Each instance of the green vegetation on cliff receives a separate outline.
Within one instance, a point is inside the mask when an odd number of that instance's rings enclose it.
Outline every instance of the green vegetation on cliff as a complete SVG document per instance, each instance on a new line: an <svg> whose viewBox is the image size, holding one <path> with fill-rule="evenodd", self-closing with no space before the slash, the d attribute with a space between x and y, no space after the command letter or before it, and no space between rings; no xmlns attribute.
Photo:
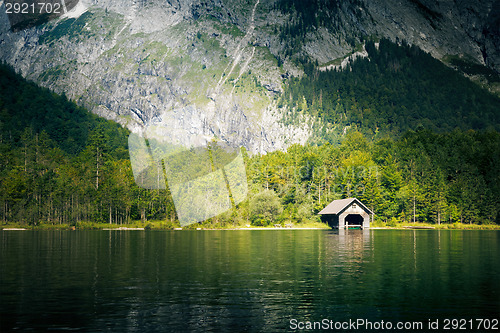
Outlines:
<svg viewBox="0 0 500 333"><path fill-rule="evenodd" d="M416 47L405 45L399 46L387 40L382 40L377 45L373 42L366 42L367 58L359 58L352 62L343 70L322 70L316 65L305 62L303 66L305 73L301 78L291 78L288 82L279 104L293 110L284 121L294 122L300 112L305 112L322 119L324 126L323 132L317 133L316 140L338 143L345 128L356 129L371 138L398 137L406 131L421 128L429 129L436 132L445 132L454 130L487 129L500 130L500 98L496 97Z"/></svg>

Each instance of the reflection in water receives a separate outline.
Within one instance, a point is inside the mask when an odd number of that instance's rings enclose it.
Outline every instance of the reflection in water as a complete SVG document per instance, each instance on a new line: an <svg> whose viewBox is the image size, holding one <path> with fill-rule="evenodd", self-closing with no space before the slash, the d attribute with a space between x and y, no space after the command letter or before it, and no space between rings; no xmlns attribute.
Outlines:
<svg viewBox="0 0 500 333"><path fill-rule="evenodd" d="M330 231L325 240L325 247L324 251L326 255L327 262L330 269L334 269L340 267L351 270L359 270L361 264L366 261L369 261L372 255L371 246L371 235L369 230L350 230L338 229L340 230Z"/></svg>
<svg viewBox="0 0 500 333"><path fill-rule="evenodd" d="M500 239L498 232L362 230L268 230L264 231L211 231L129 232L125 231L0 233L0 322L2 331L19 330L71 329L121 331L288 331L290 318L305 321L325 319L344 320L363 318L373 320L422 320L450 317L459 318L494 318L500 311L500 288L497 282L499 277Z"/></svg>

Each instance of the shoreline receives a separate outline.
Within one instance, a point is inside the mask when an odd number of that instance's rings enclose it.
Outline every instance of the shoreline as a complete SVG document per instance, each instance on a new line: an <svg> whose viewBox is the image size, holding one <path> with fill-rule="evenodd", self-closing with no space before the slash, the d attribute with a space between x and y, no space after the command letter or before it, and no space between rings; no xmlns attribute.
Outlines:
<svg viewBox="0 0 500 333"><path fill-rule="evenodd" d="M209 231L219 230L230 231L234 231L243 230L247 231L262 230L274 231L295 230L340 230L331 228L327 226L306 226L302 227L298 226L288 227L229 227L221 228L199 227L195 228L191 227L181 228L183 227L170 228L154 227L150 228L144 227L111 227L107 226L83 227L74 227L65 225L61 226L57 225L19 226L9 225L4 227L0 226L0 231L37 231L52 230L65 231L88 230L117 231ZM432 226L424 225L404 225L400 226L375 226L364 230L500 230L500 225L457 225L459 226L449 225Z"/></svg>

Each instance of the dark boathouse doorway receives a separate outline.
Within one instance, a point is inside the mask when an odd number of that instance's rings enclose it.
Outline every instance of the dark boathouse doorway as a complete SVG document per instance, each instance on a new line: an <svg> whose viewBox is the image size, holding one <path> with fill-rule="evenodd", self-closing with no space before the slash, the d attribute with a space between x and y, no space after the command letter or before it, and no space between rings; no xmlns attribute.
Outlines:
<svg viewBox="0 0 500 333"><path fill-rule="evenodd" d="M348 214L345 218L345 224L351 226L361 226L362 228L363 222L364 220L362 216L358 214Z"/></svg>

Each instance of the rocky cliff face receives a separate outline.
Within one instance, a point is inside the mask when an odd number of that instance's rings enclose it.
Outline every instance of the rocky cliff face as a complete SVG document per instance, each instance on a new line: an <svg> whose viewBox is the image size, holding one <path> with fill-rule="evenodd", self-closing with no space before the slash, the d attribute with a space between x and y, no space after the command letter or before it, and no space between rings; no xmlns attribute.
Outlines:
<svg viewBox="0 0 500 333"><path fill-rule="evenodd" d="M306 56L322 65L351 55L364 37L386 37L415 44L440 59L455 56L484 65L498 72L500 68L499 6L495 1L359 0L328 2L322 0L310 1L315 11L312 25L299 10L282 5L284 0L200 0L81 0L73 10L61 18L37 27L16 32L9 31L9 21L2 11L0 19L0 59L12 65L27 78L68 96L96 113L117 121L135 131L140 131L153 122L169 128L169 135L175 135L187 145L194 145L214 138L245 147L254 153L286 148L290 143L306 143L314 126L313 120L304 116L300 125L284 125L281 120L285 110L277 108L275 100L282 88L283 80L292 75L301 75L301 71L291 59ZM294 33L291 29L300 29L300 33Z"/></svg>
<svg viewBox="0 0 500 333"><path fill-rule="evenodd" d="M493 1L440 1L418 0L403 1L389 0L380 0L366 2L369 11L375 23L376 32L393 39L405 40L412 44L417 45L437 58L441 59L447 55L455 55L471 58L477 62L483 64L500 71L500 46L494 35L498 36L498 20L500 16L499 6Z"/></svg>

